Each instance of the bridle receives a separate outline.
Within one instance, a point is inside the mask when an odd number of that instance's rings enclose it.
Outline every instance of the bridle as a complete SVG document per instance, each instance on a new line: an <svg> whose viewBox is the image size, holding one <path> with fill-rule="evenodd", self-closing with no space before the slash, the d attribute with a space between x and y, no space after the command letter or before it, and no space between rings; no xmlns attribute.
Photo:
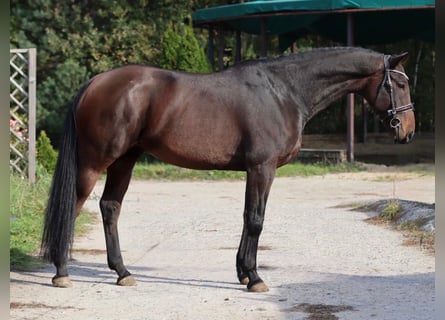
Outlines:
<svg viewBox="0 0 445 320"><path fill-rule="evenodd" d="M390 97L390 106L386 112L386 116L381 120L382 122L388 118L388 117L392 117L389 123L392 129L399 130L401 125L401 120L397 117L397 113L401 113L406 112L410 110L414 110L414 104L412 103L397 107L395 101L391 76L391 73L397 73L409 80L408 76L403 72L390 68L389 60L390 56L385 54L384 59L384 74L385 72L384 78L382 84L388 93ZM398 131L396 135L398 136Z"/></svg>

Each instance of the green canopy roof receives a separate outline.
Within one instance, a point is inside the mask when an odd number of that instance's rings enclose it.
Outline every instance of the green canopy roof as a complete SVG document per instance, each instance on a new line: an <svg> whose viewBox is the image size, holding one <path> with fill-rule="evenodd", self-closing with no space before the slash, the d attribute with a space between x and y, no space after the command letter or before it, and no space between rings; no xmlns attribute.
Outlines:
<svg viewBox="0 0 445 320"><path fill-rule="evenodd" d="M193 20L198 21L220 20L222 19L237 18L242 16L263 13L290 11L319 11L349 9L398 9L429 6L435 6L435 0L264 0L260 1L251 1L242 3L213 7L197 10L193 15Z"/></svg>
<svg viewBox="0 0 445 320"><path fill-rule="evenodd" d="M219 6L197 10L192 15L195 26L211 26L220 25L226 28L252 34L261 34L261 20L266 18L266 33L271 34L279 34L281 47L285 47L298 37L310 33L316 33L336 41L346 43L346 33L347 15L352 12L354 21L354 43L359 45L392 42L409 38L416 38L428 41L434 41L434 33L435 25L434 18L435 0L265 0L261 1L252 1L236 4Z"/></svg>

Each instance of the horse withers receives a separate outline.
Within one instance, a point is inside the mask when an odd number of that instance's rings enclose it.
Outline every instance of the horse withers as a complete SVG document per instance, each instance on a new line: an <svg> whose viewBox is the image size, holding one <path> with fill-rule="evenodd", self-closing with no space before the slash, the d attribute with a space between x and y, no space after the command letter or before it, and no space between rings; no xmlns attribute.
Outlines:
<svg viewBox="0 0 445 320"><path fill-rule="evenodd" d="M73 244L74 221L102 172L107 171L106 183L100 202L106 242L108 267L117 272L119 285L134 285L136 281L124 265L120 249L117 225L123 199L130 181L132 170L139 156L146 152L165 162L187 168L207 170L212 169L245 171L247 175L246 184L243 232L236 258L237 279L251 291L261 292L269 289L257 273L257 252L268 196L277 168L295 158L301 146L303 128L312 117L335 101L349 93L357 93L366 99L398 143L407 143L412 139L415 129L415 120L408 82L403 66L407 54L387 55L360 48L347 47L318 49L280 57L245 61L217 73L197 74L166 70L147 66L129 65L98 74L79 90L67 114L45 217L41 254L55 265L56 273L52 281L55 287L70 287L71 282L68 276L67 263Z"/></svg>

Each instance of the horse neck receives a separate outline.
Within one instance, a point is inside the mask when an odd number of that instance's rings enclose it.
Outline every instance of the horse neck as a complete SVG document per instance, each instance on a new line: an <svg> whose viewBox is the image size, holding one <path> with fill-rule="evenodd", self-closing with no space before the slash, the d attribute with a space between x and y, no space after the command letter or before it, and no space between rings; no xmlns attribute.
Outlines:
<svg viewBox="0 0 445 320"><path fill-rule="evenodd" d="M346 48L342 49L321 51L315 51L312 56L310 54L302 59L295 59L295 64L287 64L285 73L289 76L287 82L293 86L292 91L300 97L295 97L299 108L305 108L306 120L308 120L337 100L349 93L360 93L366 84L366 79L382 68L383 59L381 55L365 50Z"/></svg>

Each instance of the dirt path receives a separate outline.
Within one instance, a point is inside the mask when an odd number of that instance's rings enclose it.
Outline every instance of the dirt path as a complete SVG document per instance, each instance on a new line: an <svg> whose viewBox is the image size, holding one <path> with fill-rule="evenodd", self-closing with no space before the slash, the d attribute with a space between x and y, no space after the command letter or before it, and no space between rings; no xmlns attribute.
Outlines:
<svg viewBox="0 0 445 320"><path fill-rule="evenodd" d="M244 182L173 182L133 181L127 195L120 221L120 238L125 262L138 281L137 287L119 287L115 285L116 275L107 268L103 232L99 221L88 236L75 241L74 261L69 264L74 288L58 289L50 286L54 270L52 266L32 272L11 272L10 298L11 304L11 319L222 319L359 319L412 320L434 319L434 289L435 259L418 248L404 246L402 234L383 227L365 223L366 214L342 208L342 204L395 197L402 199L434 203L434 177L399 179L388 178L388 172L379 177L359 173L306 178L277 178L272 187L259 254L259 271L271 290L263 294L249 293L236 282L235 257L241 229L244 187ZM103 185L98 185L87 204L88 208L98 211L98 199Z"/></svg>

